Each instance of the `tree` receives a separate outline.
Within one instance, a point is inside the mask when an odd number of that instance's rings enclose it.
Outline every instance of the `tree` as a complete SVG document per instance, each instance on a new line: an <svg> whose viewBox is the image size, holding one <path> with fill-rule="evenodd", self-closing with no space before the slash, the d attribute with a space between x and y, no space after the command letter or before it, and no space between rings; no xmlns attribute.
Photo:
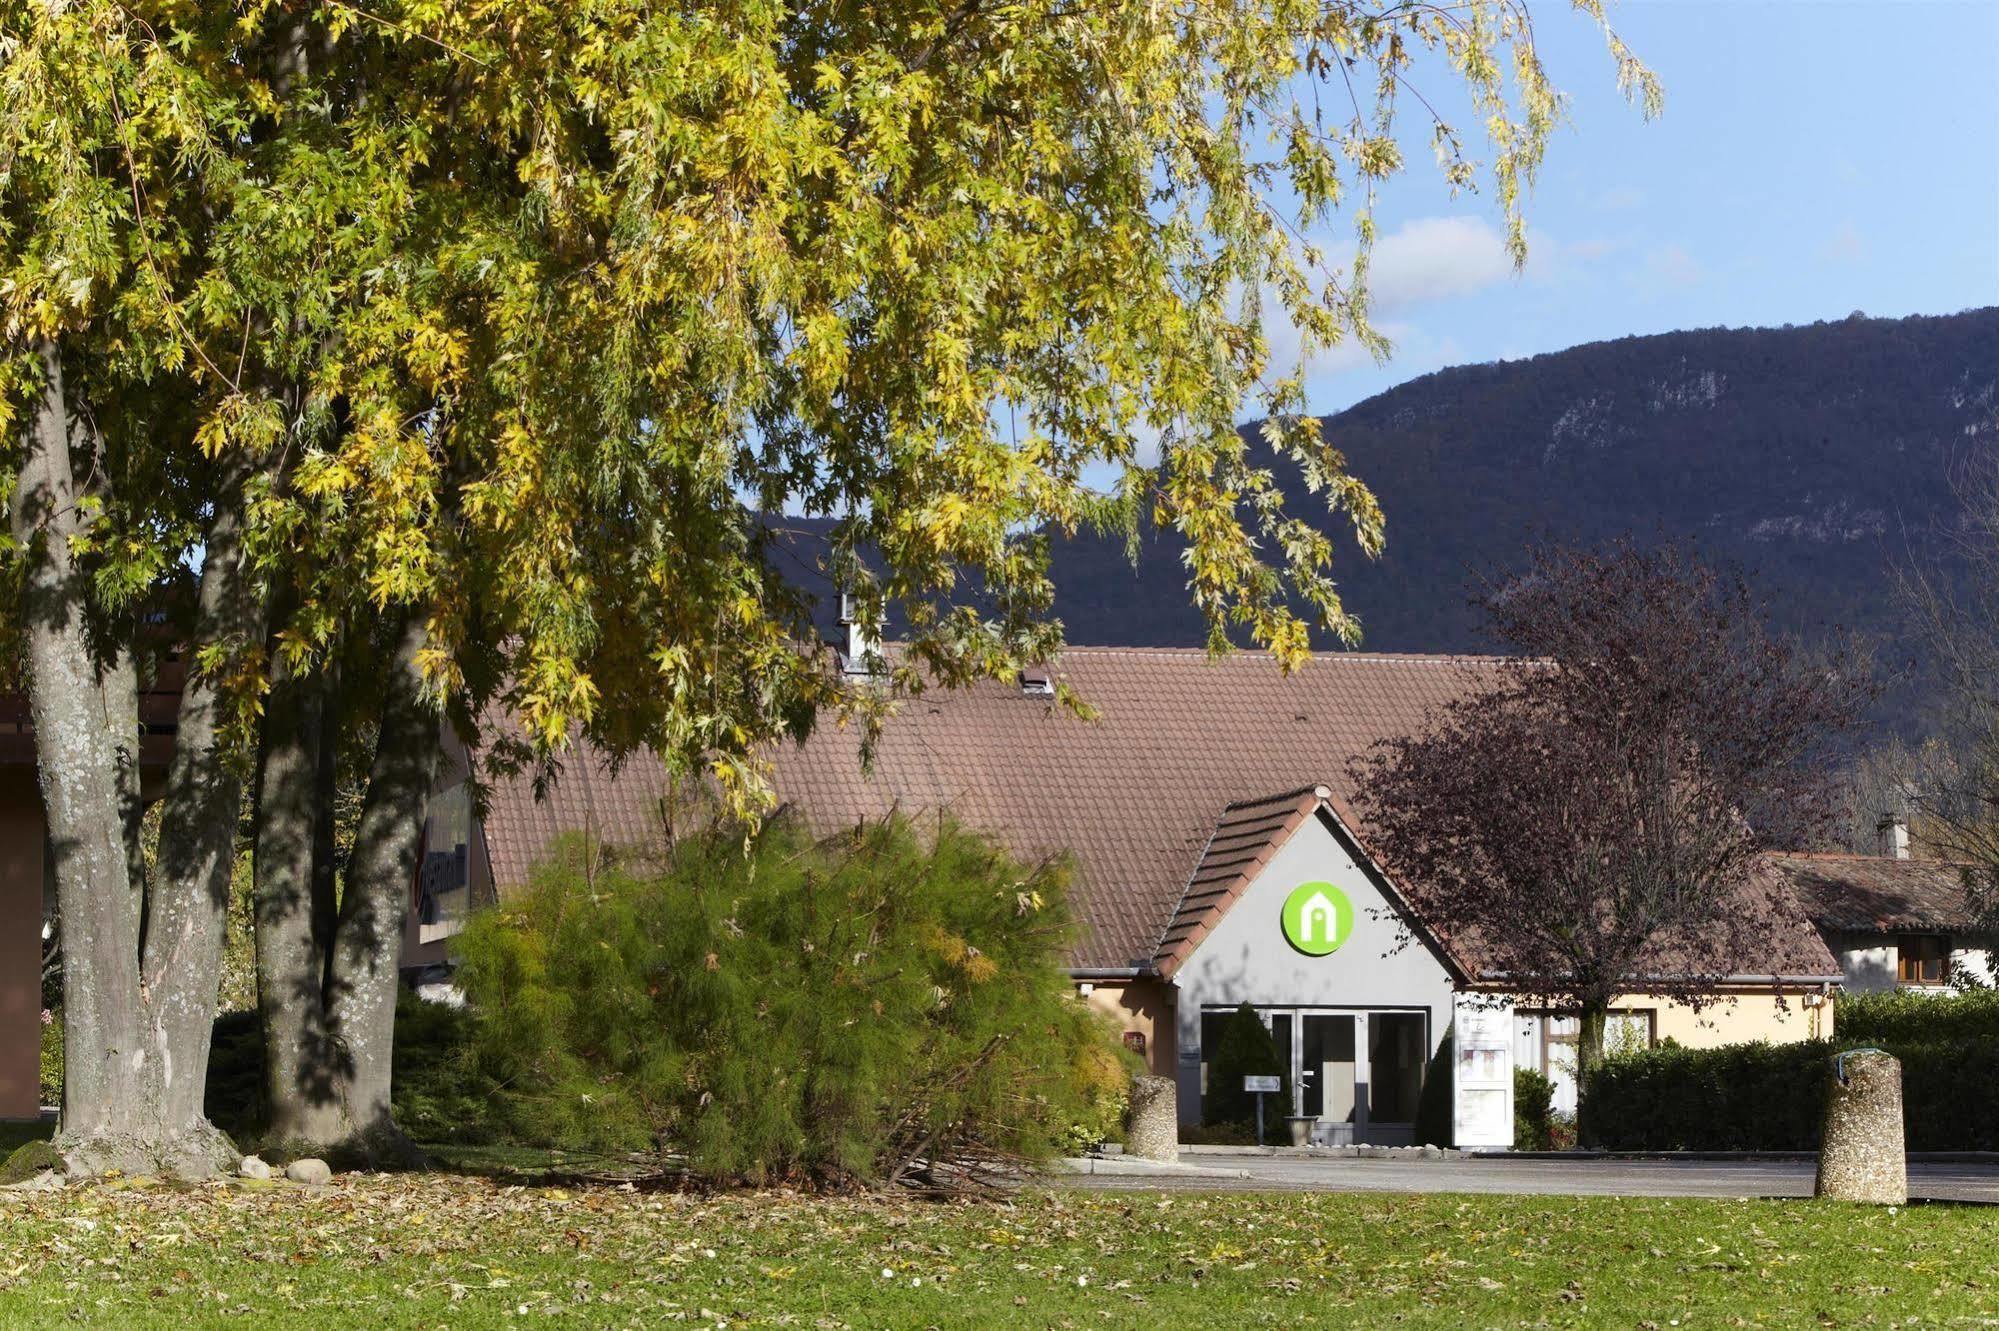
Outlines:
<svg viewBox="0 0 1999 1331"><path fill-rule="evenodd" d="M1898 598L1919 642L1926 647L1933 702L1926 740L1912 747L1889 745L1856 771L1856 788L1864 807L1856 811L1867 826L1882 817L1906 816L1923 851L1962 864L1969 903L1988 929L1999 929L1999 456L1988 450L1965 459L1951 479L1961 512L1942 536L1940 556L1925 564L1910 560L1897 569Z"/></svg>
<svg viewBox="0 0 1999 1331"><path fill-rule="evenodd" d="M1216 1048L1209 1055L1209 1081L1203 1096L1204 1119L1211 1124L1246 1124L1255 1120L1256 1094L1244 1090L1244 1077L1251 1075L1280 1077L1279 1091L1267 1096L1266 1113L1275 1118L1286 1116L1289 1106L1289 1054L1280 1054L1272 1035L1253 1007L1245 1002L1220 1023Z"/></svg>
<svg viewBox="0 0 1999 1331"><path fill-rule="evenodd" d="M1348 336L1384 353L1366 315L1372 191L1403 168L1395 108L1418 75L1457 83L1492 143L1489 174L1521 256L1520 203L1559 111L1522 5L1121 8L911 1L886 8L427 3L194 6L17 0L0 11L11 49L0 91L7 424L14 443L10 562L64 923L71 1067L62 1138L73 1167L206 1169L229 1153L199 1114L234 810L255 767L265 1008L297 1064L272 1089L339 1108L304 1135L366 1133L385 1112L394 930L419 834L439 715L468 734L503 719L513 759L552 771L576 734L716 783L738 811L766 803L761 749L828 713L873 728L910 692L1012 673L1060 647L1045 559L1050 535L1160 523L1184 538L1191 590L1219 647L1233 631L1297 664L1313 631L1354 636L1331 579L1332 538L1282 505L1271 458L1297 468L1367 552L1381 543L1379 507L1302 411L1301 376L1269 361L1266 309L1300 328L1304 354ZM806 600L775 547L770 514L834 518L829 569L877 626L892 609L908 627L884 688L856 682L814 648ZM186 673L155 874L139 872L131 827L140 799L136 685L176 653ZM357 841L333 872L323 833L326 746L374 735ZM1448 124L1431 136L1453 186L1479 178ZM1354 262L1329 266L1327 222L1355 203ZM1621 80L1652 110L1652 78L1611 35ZM373 729L342 721L338 692L359 672ZM1270 416L1263 453L1233 429L1251 400ZM186 613L156 622L175 589Z"/></svg>
<svg viewBox="0 0 1999 1331"><path fill-rule="evenodd" d="M1526 574L1477 598L1496 637L1514 651L1495 680L1441 709L1423 732L1387 741L1355 766L1363 814L1377 849L1412 886L1426 917L1487 960L1484 978L1580 1018L1578 1081L1601 1059L1607 1014L1617 997L1641 991L1700 1005L1715 1000L1721 982L1767 948L1776 921L1749 888L1754 860L1764 849L1808 844L1838 816L1838 799L1825 762L1872 692L1855 661L1840 648L1815 656L1771 635L1745 581L1672 546L1645 550L1627 539L1596 552L1549 547L1535 551Z"/></svg>

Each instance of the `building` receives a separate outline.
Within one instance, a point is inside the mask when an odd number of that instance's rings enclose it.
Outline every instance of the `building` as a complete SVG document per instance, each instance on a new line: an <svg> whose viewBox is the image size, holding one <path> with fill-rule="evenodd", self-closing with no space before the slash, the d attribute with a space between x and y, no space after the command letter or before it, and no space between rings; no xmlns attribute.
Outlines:
<svg viewBox="0 0 1999 1331"><path fill-rule="evenodd" d="M1994 984L1993 950L1999 943L1973 890L1973 868L1966 864L1909 857L1907 836L1891 826L1882 855L1784 854L1765 857L1765 874L1780 879L1801 899L1841 969L1844 988L1857 993L1899 989L1946 993L1965 986L1990 987Z"/></svg>
<svg viewBox="0 0 1999 1331"><path fill-rule="evenodd" d="M1100 714L1085 722L1057 708L1047 676L914 698L885 729L871 770L861 767L858 736L831 725L773 755L778 797L821 831L899 811L939 810L1001 839L1021 858L1069 853L1076 869L1072 903L1081 925L1069 969L1086 1000L1112 1015L1155 1072L1177 1079L1182 1121L1198 1121L1216 1020L1245 1002L1256 1008L1291 1062L1289 1114L1312 1140L1410 1143L1426 1068L1453 1032L1459 1144L1509 1145L1515 1061L1561 1073L1565 1018L1516 1006L1476 950L1429 929L1409 891L1375 863L1351 806L1350 763L1382 739L1419 728L1427 712L1491 677L1496 661L1478 658L1329 654L1286 678L1267 657L1249 653L1214 662L1199 650L1070 648L1058 671ZM407 959L415 967L441 963L453 910L506 895L564 833L582 832L597 845L657 845L672 806L660 767L634 759L615 774L588 751L574 755L541 800L526 776L493 782L485 819L471 822L459 764L443 784ZM1640 993L1618 1003L1621 1038L1699 1045L1829 1034L1839 969L1786 881L1760 878L1742 904L1770 920L1759 955L1729 959L1725 1001L1699 1011Z"/></svg>
<svg viewBox="0 0 1999 1331"><path fill-rule="evenodd" d="M1481 658L1328 654L1287 679L1268 658L1249 653L1214 662L1199 650L1071 648L1058 670L1101 714L1087 723L1056 707L1047 675L911 699L882 736L873 769L862 770L857 735L832 725L773 755L779 798L822 831L900 810L939 810L1003 840L1018 856L1072 855L1079 934L1068 964L1082 997L1111 1016L1155 1071L1177 1079L1182 1119L1199 1119L1215 1020L1245 1002L1256 1008L1291 1061L1289 1112L1301 1133L1322 1141L1408 1142L1428 1066L1452 1034L1459 1142L1502 1145L1510 1139L1512 1068L1545 1068L1563 1088L1575 1041L1573 1018L1516 1004L1474 950L1429 928L1413 895L1375 863L1351 806L1350 762L1380 740L1420 727L1427 712L1489 678L1497 663ZM638 758L614 772L587 748L571 755L543 799L527 775L492 780L486 813L475 818L467 753L450 751L434 796L404 938L404 967L420 984L447 964L446 945L468 912L520 886L561 835L579 833L598 846L656 844L674 810L661 766ZM1619 1001L1612 1041L1698 1045L1831 1034L1830 989L1843 978L1827 940L1847 959L1913 935L1967 937L1936 871L1849 857L1862 870L1928 883L1929 906L1858 914L1849 873L1842 916L1830 911L1828 857L1788 856L1743 902L1771 922L1760 954L1735 960L1723 1002L1702 1010L1639 993ZM38 991L35 957L48 873L30 733L23 712L0 717L0 817L12 831L0 878L0 1119L37 1113ZM165 689L142 700L146 773L155 781L170 753L174 695ZM1873 929L1819 933L1841 919Z"/></svg>

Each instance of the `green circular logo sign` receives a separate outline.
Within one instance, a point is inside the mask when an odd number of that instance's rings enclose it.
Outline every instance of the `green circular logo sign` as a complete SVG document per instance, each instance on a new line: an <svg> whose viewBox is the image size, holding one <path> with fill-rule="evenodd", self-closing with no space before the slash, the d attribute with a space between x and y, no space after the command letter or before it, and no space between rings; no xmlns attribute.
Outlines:
<svg viewBox="0 0 1999 1331"><path fill-rule="evenodd" d="M1301 884L1287 896L1281 911L1281 926L1286 941L1298 951L1310 956L1326 956L1341 947L1351 933L1354 912L1351 902L1341 890L1329 882L1315 881Z"/></svg>

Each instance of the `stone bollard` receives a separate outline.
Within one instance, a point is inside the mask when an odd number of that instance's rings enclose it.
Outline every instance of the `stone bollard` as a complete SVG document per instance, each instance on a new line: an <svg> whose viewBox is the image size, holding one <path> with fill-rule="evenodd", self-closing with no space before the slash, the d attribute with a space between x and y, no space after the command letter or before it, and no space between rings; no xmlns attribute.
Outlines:
<svg viewBox="0 0 1999 1331"><path fill-rule="evenodd" d="M1907 1180L1900 1061L1884 1051L1873 1048L1849 1051L1837 1056L1827 1105L1815 1191L1818 1198L1898 1206L1907 1202Z"/></svg>
<svg viewBox="0 0 1999 1331"><path fill-rule="evenodd" d="M1172 1162L1177 1161L1177 1101L1175 1081L1159 1076L1141 1075L1134 1078L1130 1093L1129 1124L1126 1141L1126 1154L1140 1158Z"/></svg>

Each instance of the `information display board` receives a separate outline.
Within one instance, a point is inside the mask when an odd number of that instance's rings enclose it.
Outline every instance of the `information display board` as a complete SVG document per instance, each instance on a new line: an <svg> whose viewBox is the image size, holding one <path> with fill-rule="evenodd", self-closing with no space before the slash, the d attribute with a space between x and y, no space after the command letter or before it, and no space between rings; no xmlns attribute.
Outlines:
<svg viewBox="0 0 1999 1331"><path fill-rule="evenodd" d="M1454 1145L1461 1149L1505 1150L1513 1146L1513 1005L1510 998L1458 993L1453 999L1454 1065Z"/></svg>

